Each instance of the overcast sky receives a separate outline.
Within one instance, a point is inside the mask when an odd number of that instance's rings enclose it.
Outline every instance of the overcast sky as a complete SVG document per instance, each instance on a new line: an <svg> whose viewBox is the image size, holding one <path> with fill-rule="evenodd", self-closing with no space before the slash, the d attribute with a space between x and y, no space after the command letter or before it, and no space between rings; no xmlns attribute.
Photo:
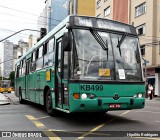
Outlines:
<svg viewBox="0 0 160 140"><path fill-rule="evenodd" d="M44 8L45 6L45 0L0 0L0 39L2 39L12 34L17 31L24 29L37 29L37 23L38 17ZM24 41L28 41L27 38L29 34L33 34L34 33L30 31L26 31L9 38L8 40L12 41L14 44L18 44L18 40L23 39Z"/></svg>

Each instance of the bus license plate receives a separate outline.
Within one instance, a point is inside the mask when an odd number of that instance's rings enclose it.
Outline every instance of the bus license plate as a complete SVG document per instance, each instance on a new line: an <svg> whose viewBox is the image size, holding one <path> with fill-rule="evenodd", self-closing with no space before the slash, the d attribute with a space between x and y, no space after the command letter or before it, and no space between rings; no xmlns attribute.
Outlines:
<svg viewBox="0 0 160 140"><path fill-rule="evenodd" d="M119 104L111 104L110 103L109 108L121 108L121 105Z"/></svg>

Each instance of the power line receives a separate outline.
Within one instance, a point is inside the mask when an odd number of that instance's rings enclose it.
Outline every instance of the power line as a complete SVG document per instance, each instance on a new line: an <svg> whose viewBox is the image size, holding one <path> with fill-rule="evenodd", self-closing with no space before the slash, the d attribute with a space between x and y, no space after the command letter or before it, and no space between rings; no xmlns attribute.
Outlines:
<svg viewBox="0 0 160 140"><path fill-rule="evenodd" d="M10 16L21 18L25 19L29 19L30 18L26 18L19 16L17 16L5 13L1 12L0 13L0 14L4 14ZM36 20L31 19L29 20L35 21L39 24L40 23L45 23L40 25L47 25L47 22L38 21ZM48 26L53 26L51 25L55 26L55 24L50 25Z"/></svg>
<svg viewBox="0 0 160 140"><path fill-rule="evenodd" d="M38 17L37 16L39 17L39 15L38 15L31 13L26 12L15 9L11 8L1 5L0 6L1 7L15 11L22 13L24 13L30 15ZM44 16L40 16L41 17L53 20L58 21L62 22L61 21L61 20L50 18Z"/></svg>
<svg viewBox="0 0 160 140"><path fill-rule="evenodd" d="M13 21L15 22L12 21L1 20L1 22L10 22L11 23L12 22L12 24L15 23L30 24L36 25L35 24L37 23L29 22L21 22L15 21L17 22ZM38 24L40 25L44 25L53 26L57 26L57 24L53 24L49 25L47 23L43 22Z"/></svg>

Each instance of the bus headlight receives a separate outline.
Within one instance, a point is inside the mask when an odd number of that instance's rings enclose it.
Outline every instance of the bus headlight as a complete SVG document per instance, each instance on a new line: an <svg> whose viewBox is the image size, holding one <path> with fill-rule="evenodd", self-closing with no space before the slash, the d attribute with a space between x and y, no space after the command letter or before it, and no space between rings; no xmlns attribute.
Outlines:
<svg viewBox="0 0 160 140"><path fill-rule="evenodd" d="M137 98L137 94L136 94L132 97Z"/></svg>
<svg viewBox="0 0 160 140"><path fill-rule="evenodd" d="M137 98L142 98L143 96L143 94L141 93L137 94L136 94L132 97Z"/></svg>
<svg viewBox="0 0 160 140"><path fill-rule="evenodd" d="M87 98L87 94L83 93L81 96L82 99L86 99Z"/></svg>
<svg viewBox="0 0 160 140"><path fill-rule="evenodd" d="M142 98L143 95L140 93L139 95L138 93L138 98Z"/></svg>

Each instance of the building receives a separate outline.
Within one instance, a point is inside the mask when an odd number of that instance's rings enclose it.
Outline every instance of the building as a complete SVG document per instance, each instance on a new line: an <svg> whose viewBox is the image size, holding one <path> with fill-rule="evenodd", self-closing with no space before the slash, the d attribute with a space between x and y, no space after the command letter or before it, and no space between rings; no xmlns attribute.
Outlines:
<svg viewBox="0 0 160 140"><path fill-rule="evenodd" d="M96 5L95 0L84 0L86 1L82 0L69 0L69 14L72 15L80 15L84 16L82 15L87 16L95 16L96 11L96 7L95 7Z"/></svg>
<svg viewBox="0 0 160 140"><path fill-rule="evenodd" d="M134 25L136 27L137 31L140 41L141 51L143 59L142 61L145 60L144 63L146 66L144 65L145 74L146 78L147 81L153 83L155 86L155 95L156 95L160 96L160 19L159 15L160 11L160 1L156 0L150 1L152 0L96 0L96 16L99 17L103 18L107 18L115 20Z"/></svg>
<svg viewBox="0 0 160 140"><path fill-rule="evenodd" d="M128 4L129 6L128 0L97 0L96 3L96 15L97 17L111 19L125 23L129 23L129 9Z"/></svg>
<svg viewBox="0 0 160 140"><path fill-rule="evenodd" d="M29 37L28 44L29 49L34 46L37 42L37 37L35 37L31 34Z"/></svg>
<svg viewBox="0 0 160 140"><path fill-rule="evenodd" d="M45 3L45 7L40 15L40 17L38 19L38 30L40 30L40 28L45 28L47 29L47 33L49 32L56 26L64 19L68 16L68 0L46 0Z"/></svg>
<svg viewBox="0 0 160 140"><path fill-rule="evenodd" d="M10 74L13 70L13 45L14 47L13 43L7 40L5 41L3 41L5 42L1 44L1 52L0 50L1 58L1 73L2 77L8 78Z"/></svg>
<svg viewBox="0 0 160 140"><path fill-rule="evenodd" d="M49 10L49 15L48 13L49 17L48 19L49 21L48 28L48 32L50 31L68 16L68 0L47 0L45 1L49 2L50 9Z"/></svg>
<svg viewBox="0 0 160 140"><path fill-rule="evenodd" d="M48 13L49 9L49 6L46 4L44 9L43 10L41 14L40 12L40 16L38 17L38 21L37 25L38 23L37 27L40 32L40 28L46 28L48 31L48 17L49 17L47 13ZM40 34L39 32L37 36L41 37L40 36ZM45 1L45 3L46 3L46 2Z"/></svg>
<svg viewBox="0 0 160 140"><path fill-rule="evenodd" d="M143 58L149 62L146 66L146 80L151 83L155 84L155 94L160 96L160 19L159 15L160 11L160 1L156 0L152 1L148 0L131 0L130 3L130 23L134 25L137 29L137 33L138 33L140 39L141 51Z"/></svg>

